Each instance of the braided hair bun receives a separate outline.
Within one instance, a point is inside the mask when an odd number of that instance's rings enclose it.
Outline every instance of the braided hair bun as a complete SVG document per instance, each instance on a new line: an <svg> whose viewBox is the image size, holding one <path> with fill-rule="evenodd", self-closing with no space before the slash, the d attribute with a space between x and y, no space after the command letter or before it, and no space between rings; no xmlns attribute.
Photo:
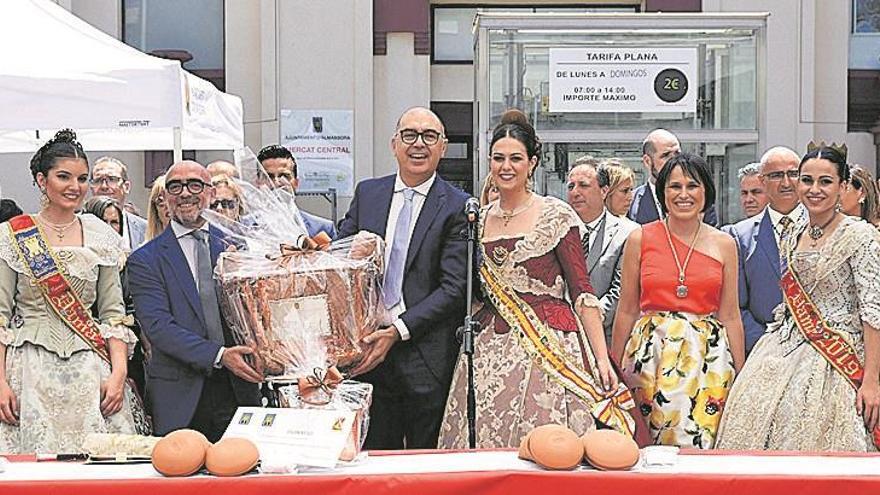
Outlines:
<svg viewBox="0 0 880 495"><path fill-rule="evenodd" d="M30 169L35 182L38 173L42 173L45 176L54 167L57 160L66 158L73 159L80 159L88 162L87 157L81 145L77 140L76 134L73 130L65 128L59 131L49 140L42 146L38 150L33 156L30 161Z"/></svg>

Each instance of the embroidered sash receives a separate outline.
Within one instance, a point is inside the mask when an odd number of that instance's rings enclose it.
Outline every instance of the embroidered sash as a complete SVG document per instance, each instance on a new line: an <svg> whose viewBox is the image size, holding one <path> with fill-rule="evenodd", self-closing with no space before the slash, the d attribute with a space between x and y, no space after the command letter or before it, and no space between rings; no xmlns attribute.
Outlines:
<svg viewBox="0 0 880 495"><path fill-rule="evenodd" d="M839 333L828 325L794 273L788 259L788 267L781 279L782 290L785 302L795 322L798 329L810 344L831 366L845 377L847 381L857 392L860 387L864 376L864 369L855 350L847 340ZM872 432L874 444L880 448L880 426Z"/></svg>
<svg viewBox="0 0 880 495"><path fill-rule="evenodd" d="M635 422L627 411L636 407L630 391L620 381L616 390L606 393L597 386L595 378L563 349L557 335L540 320L531 307L506 285L499 281L499 277L489 261L484 261L480 269L487 295L500 316L516 334L518 342L536 364L552 379L569 391L590 405L590 412L596 419L620 432L634 438L635 433Z"/></svg>
<svg viewBox="0 0 880 495"><path fill-rule="evenodd" d="M74 333L82 339L106 362L110 364L110 356L97 324L87 309L60 270L54 254L48 245L42 233L30 215L21 215L9 220L13 242L19 256L24 262L54 312Z"/></svg>

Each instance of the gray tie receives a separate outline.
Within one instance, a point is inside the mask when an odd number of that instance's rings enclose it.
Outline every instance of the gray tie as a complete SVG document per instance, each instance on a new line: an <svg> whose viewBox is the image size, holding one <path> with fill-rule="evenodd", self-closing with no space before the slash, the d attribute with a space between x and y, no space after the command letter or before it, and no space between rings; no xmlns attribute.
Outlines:
<svg viewBox="0 0 880 495"><path fill-rule="evenodd" d="M201 229L192 230L190 234L197 241L197 263L199 296L208 332L208 337L211 341L220 345L225 345L220 312L214 282L209 243L209 234Z"/></svg>
<svg viewBox="0 0 880 495"><path fill-rule="evenodd" d="M413 197L415 192L412 188L403 189L404 203L399 213L393 236L393 241L386 271L383 290L384 294L384 303L386 308L393 308L402 298L402 290L404 266L407 256L410 238L410 228L413 204Z"/></svg>

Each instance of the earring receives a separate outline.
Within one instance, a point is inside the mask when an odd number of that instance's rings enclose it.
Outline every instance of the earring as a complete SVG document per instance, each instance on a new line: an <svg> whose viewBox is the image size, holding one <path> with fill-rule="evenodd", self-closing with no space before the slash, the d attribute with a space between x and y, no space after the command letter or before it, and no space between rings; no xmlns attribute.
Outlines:
<svg viewBox="0 0 880 495"><path fill-rule="evenodd" d="M41 189L40 198L40 202L41 208L45 208L49 205L50 201L47 194L45 189Z"/></svg>
<svg viewBox="0 0 880 495"><path fill-rule="evenodd" d="M864 204L865 202L865 198L863 197L858 200L859 205L860 204Z"/></svg>

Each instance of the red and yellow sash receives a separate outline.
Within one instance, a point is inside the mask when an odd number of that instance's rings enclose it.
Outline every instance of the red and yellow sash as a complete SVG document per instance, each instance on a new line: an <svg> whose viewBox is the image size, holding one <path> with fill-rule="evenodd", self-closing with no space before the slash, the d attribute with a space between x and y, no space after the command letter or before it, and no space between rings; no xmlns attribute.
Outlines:
<svg viewBox="0 0 880 495"><path fill-rule="evenodd" d="M74 333L85 341L103 360L110 363L109 352L97 324L61 271L53 252L49 247L39 227L30 215L20 215L9 220L14 246L43 293L50 306L58 316Z"/></svg>
<svg viewBox="0 0 880 495"><path fill-rule="evenodd" d="M602 392L592 374L587 371L574 359L569 356L562 347L557 335L541 321L530 306L520 298L507 286L499 282L499 278L488 261L482 264L481 273L485 285L487 295L498 313L515 333L520 344L530 357L552 379L589 404L591 413L596 419L620 432L632 437L635 433L635 423L632 416L626 412L636 406L630 392L622 382L618 383L618 388L608 393Z"/></svg>
<svg viewBox="0 0 880 495"><path fill-rule="evenodd" d="M788 270L782 275L781 282L782 290L785 302L799 330L811 345L832 367L843 375L847 381L857 392L860 387L864 376L864 368L851 344L839 333L829 326L797 278L789 263ZM880 426L872 432L874 444L880 447Z"/></svg>

